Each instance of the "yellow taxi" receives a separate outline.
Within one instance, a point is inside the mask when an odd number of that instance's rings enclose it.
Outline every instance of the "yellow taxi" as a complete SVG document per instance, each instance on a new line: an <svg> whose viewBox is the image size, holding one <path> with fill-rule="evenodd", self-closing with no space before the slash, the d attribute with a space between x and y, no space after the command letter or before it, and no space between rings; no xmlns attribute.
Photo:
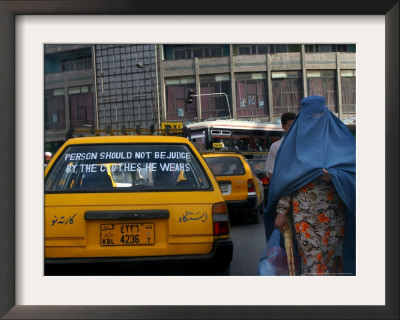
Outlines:
<svg viewBox="0 0 400 320"><path fill-rule="evenodd" d="M189 140L178 136L152 135L117 135L71 138L61 147L45 170L44 194L44 229L45 275L206 275L229 274L229 268L232 257L233 245L230 236L230 224L227 206L216 180L203 158Z"/></svg>
<svg viewBox="0 0 400 320"><path fill-rule="evenodd" d="M250 219L250 222L256 224L260 222L260 216L264 210L264 192L261 181L260 181L245 157L237 152L216 151L212 152L203 152L202 154L217 180L225 200L228 206L229 213L232 215L244 216Z"/></svg>

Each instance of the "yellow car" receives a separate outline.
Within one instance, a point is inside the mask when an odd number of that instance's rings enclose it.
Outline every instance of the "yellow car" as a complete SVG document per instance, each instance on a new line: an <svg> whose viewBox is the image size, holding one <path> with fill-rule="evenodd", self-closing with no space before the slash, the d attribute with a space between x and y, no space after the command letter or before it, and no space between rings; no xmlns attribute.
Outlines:
<svg viewBox="0 0 400 320"><path fill-rule="evenodd" d="M61 147L45 171L44 225L45 231L45 275L195 275L228 274L233 250L228 209L217 182L202 156L187 139L176 136L150 135L120 135L71 138Z"/></svg>
<svg viewBox="0 0 400 320"><path fill-rule="evenodd" d="M259 224L260 218L264 210L264 192L261 181L257 177L247 159L239 153L235 152L227 152L222 151L218 152L204 152L202 154L217 180L220 186L223 196L227 203L230 215L244 216L248 217L251 223Z"/></svg>

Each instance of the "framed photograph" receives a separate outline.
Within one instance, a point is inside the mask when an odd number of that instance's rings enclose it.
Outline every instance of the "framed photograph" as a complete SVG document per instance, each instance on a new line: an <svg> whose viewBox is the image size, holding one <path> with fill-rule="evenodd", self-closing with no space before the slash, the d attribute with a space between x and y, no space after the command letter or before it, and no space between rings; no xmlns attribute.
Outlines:
<svg viewBox="0 0 400 320"><path fill-rule="evenodd" d="M105 1L88 0L84 1L0 1L0 37L2 44L0 51L0 86L2 166L5 174L0 205L1 228L0 237L0 284L0 316L5 319L86 319L91 318L154 319L300 319L309 318L366 319L399 318L398 217L398 153L399 135L399 50L399 0L274 1L268 0L242 2L234 0L198 1L127 0ZM200 42L250 43L260 41L316 43L325 37L320 30L332 30L325 38L359 44L357 51L357 84L363 91L357 91L357 121L361 130L357 132L357 185L363 184L357 195L357 230L358 270L356 277L307 277L263 279L259 277L189 277L159 277L127 279L123 277L43 277L40 249L26 246L30 241L36 248L36 238L42 238L43 179L43 128L37 126L43 122L43 43L128 43L157 43ZM347 34L339 25L360 30L360 40ZM336 299L324 301L324 294L313 294L320 287L327 288L327 297ZM266 19L275 26L270 35L265 32ZM371 88L379 93L375 96L367 96ZM142 293L132 290L134 280ZM324 29L328 20L334 27ZM257 32L252 33L250 26L257 26ZM221 35L212 35L214 30L219 30ZM377 60L371 67L371 59Z"/></svg>

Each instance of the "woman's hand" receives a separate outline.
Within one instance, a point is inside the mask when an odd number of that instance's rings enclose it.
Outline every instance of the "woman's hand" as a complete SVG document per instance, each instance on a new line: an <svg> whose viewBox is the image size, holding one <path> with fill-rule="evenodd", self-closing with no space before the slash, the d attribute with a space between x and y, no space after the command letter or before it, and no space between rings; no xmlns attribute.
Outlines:
<svg viewBox="0 0 400 320"><path fill-rule="evenodd" d="M329 172L325 169L323 167L322 172L323 170L322 179L325 181L330 182L331 180L331 178Z"/></svg>
<svg viewBox="0 0 400 320"><path fill-rule="evenodd" d="M289 221L286 215L278 213L275 220L274 224L275 228L279 229L282 232L280 233L284 233L285 230L288 229L289 225Z"/></svg>

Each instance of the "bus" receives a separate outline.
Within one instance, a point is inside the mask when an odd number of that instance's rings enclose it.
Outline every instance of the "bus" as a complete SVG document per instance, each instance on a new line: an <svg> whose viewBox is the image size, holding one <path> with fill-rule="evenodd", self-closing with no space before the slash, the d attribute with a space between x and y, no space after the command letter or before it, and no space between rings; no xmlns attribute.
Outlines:
<svg viewBox="0 0 400 320"><path fill-rule="evenodd" d="M228 120L217 120L194 123L186 125L187 130L189 134L189 138L199 151L223 149L235 149L243 154L247 158L265 158L272 143L282 138L284 134L281 124L264 122L236 120L226 119Z"/></svg>

